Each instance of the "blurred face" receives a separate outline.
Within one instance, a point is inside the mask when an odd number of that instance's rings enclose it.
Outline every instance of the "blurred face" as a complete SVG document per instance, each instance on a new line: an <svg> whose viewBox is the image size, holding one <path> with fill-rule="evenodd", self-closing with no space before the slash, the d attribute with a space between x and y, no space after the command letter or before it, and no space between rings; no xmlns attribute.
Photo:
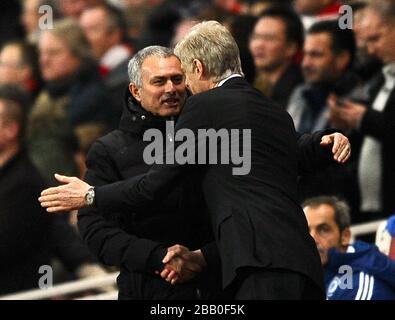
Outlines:
<svg viewBox="0 0 395 320"><path fill-rule="evenodd" d="M278 67L291 60L293 56L296 52L296 48L291 48L288 42L287 43L286 32L284 22L279 19L267 17L264 17L259 20L255 26L249 45L252 56L253 56L255 65L258 70L276 70Z"/></svg>
<svg viewBox="0 0 395 320"><path fill-rule="evenodd" d="M47 81L65 78L76 72L81 62L79 58L75 56L62 40L49 32L44 32L40 38L39 43L40 68L42 73L43 79Z"/></svg>
<svg viewBox="0 0 395 320"><path fill-rule="evenodd" d="M335 221L335 212L331 205L323 204L316 207L305 207L304 210L308 224L310 234L315 241L320 257L322 265L326 265L328 262L328 252L330 248L335 248L341 250L348 245L350 238L349 228L341 233Z"/></svg>
<svg viewBox="0 0 395 320"><path fill-rule="evenodd" d="M38 28L38 22L40 18L39 10L40 0L27 0L23 1L23 12L21 18L22 23L25 29L28 34L31 33L35 32Z"/></svg>
<svg viewBox="0 0 395 320"><path fill-rule="evenodd" d="M90 1L84 0L60 0L59 3L61 11L64 15L68 17L72 17L77 19L83 11L86 8L90 5Z"/></svg>
<svg viewBox="0 0 395 320"><path fill-rule="evenodd" d="M112 35L107 24L107 14L103 9L99 8L89 9L83 12L80 19L80 23L96 57L101 58L104 54L112 45L111 41Z"/></svg>
<svg viewBox="0 0 395 320"><path fill-rule="evenodd" d="M384 64L395 62L395 27L394 23L390 23L386 22L378 15L374 11L370 10L365 10L364 21L362 22L364 34L365 44L367 48L369 54L373 55L380 59Z"/></svg>
<svg viewBox="0 0 395 320"><path fill-rule="evenodd" d="M296 0L294 1L296 10L299 14L310 15L314 15L319 13L319 11L323 10L326 6L332 2L334 1L332 0Z"/></svg>
<svg viewBox="0 0 395 320"><path fill-rule="evenodd" d="M142 87L138 88L133 85L129 87L133 95L141 104L144 109L158 116L173 116L179 114L184 104L186 96L186 89L180 61L176 57L160 58L152 56L145 59L142 65L141 75L142 77Z"/></svg>
<svg viewBox="0 0 395 320"><path fill-rule="evenodd" d="M306 82L311 83L330 83L335 81L339 76L340 70L337 70L336 61L336 57L331 48L332 41L330 35L326 33L318 33L316 34L307 35L304 46L304 55L302 63L302 68Z"/></svg>
<svg viewBox="0 0 395 320"><path fill-rule="evenodd" d="M30 68L26 65L22 64L20 48L15 45L7 45L1 50L0 55L0 84L14 84L23 85L27 80L31 74Z"/></svg>

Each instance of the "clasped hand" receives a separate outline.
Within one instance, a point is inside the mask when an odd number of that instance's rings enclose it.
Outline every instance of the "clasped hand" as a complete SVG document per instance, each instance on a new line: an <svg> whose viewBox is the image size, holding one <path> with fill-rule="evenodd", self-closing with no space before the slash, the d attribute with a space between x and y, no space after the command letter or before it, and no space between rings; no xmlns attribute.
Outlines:
<svg viewBox="0 0 395 320"><path fill-rule="evenodd" d="M168 252L162 261L165 265L164 270L156 272L164 279L172 284L183 283L187 282L191 280L206 266L206 262L202 253L201 250L190 251L188 248L178 244L168 248Z"/></svg>

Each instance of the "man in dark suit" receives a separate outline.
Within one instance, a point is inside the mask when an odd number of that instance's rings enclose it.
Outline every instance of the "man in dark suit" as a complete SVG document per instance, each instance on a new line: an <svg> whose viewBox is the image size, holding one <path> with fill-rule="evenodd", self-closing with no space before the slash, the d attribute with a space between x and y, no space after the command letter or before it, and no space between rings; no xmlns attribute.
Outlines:
<svg viewBox="0 0 395 320"><path fill-rule="evenodd" d="M251 145L245 140L237 146L251 154L250 169L240 175L233 175L233 163L198 166L174 164L154 165L146 175L109 185L92 188L85 183L74 178L60 178L66 185L44 191L40 200L50 212L79 208L94 204L102 210L140 209L162 198L172 186L191 172L198 172L222 262L223 286L238 299L295 299L323 297L323 284L320 262L314 242L309 235L303 212L296 200L296 188L298 165L297 136L290 117L286 112L274 107L271 102L250 86L242 77L237 45L227 30L216 22L206 22L196 26L176 47L176 52L180 57L186 72L188 86L195 95L189 98L177 122L176 133L190 129L196 138L200 129L214 130L249 129L251 134ZM187 160L192 164L196 156L200 161L201 141L196 141L196 150ZM336 158L342 162L349 156L348 145ZM210 158L214 149L221 155L226 152L225 148L208 148ZM182 144L175 141L174 146L176 150ZM185 49L189 47L195 48L190 52Z"/></svg>

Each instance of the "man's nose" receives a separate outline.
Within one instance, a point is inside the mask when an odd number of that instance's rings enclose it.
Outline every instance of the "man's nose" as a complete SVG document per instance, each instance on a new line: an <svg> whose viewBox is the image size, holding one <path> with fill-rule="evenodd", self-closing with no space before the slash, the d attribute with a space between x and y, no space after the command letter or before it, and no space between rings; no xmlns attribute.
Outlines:
<svg viewBox="0 0 395 320"><path fill-rule="evenodd" d="M168 92L174 92L176 91L175 86L173 82L173 81L170 80L166 82L165 91Z"/></svg>
<svg viewBox="0 0 395 320"><path fill-rule="evenodd" d="M305 56L302 61L302 67L307 67L311 65L311 59L307 56Z"/></svg>
<svg viewBox="0 0 395 320"><path fill-rule="evenodd" d="M367 51L369 55L375 55L376 53L376 48L374 44L367 44L366 47L367 47Z"/></svg>

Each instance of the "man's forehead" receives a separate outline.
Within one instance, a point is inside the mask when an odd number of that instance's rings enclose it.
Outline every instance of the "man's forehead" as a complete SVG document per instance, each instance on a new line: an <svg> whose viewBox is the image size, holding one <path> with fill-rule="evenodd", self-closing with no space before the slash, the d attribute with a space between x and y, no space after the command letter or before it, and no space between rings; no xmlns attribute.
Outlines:
<svg viewBox="0 0 395 320"><path fill-rule="evenodd" d="M364 31L367 32L376 32L378 28L384 26L385 24L382 18L374 11L370 9L366 9L364 13L363 18L361 24L361 26L365 28Z"/></svg>
<svg viewBox="0 0 395 320"><path fill-rule="evenodd" d="M172 56L164 58L165 57L150 56L145 59L142 65L142 72L150 77L163 76L183 74L180 61L176 56Z"/></svg>
<svg viewBox="0 0 395 320"><path fill-rule="evenodd" d="M314 221L314 224L330 223L335 221L335 215L334 210L330 205L324 204L320 204L322 205L314 206L306 206L304 209L306 215L309 219L309 223Z"/></svg>

